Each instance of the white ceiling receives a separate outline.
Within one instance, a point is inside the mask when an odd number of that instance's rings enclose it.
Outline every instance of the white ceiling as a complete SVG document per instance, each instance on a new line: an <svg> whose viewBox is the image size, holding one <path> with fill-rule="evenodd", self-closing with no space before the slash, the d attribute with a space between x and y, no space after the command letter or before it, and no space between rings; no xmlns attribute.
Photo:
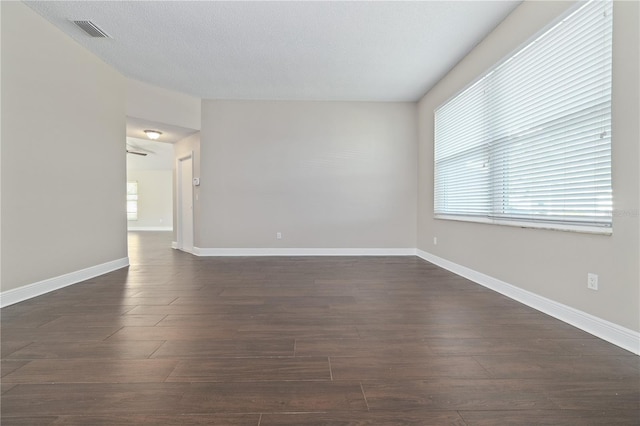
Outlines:
<svg viewBox="0 0 640 426"><path fill-rule="evenodd" d="M441 78L521 2L517 1L380 1L346 2L339 1L261 2L167 1L38 1L26 3L65 32L128 77L202 98L221 99L351 100L358 101L416 101ZM92 20L113 39L91 39L69 20Z"/></svg>
<svg viewBox="0 0 640 426"><path fill-rule="evenodd" d="M135 117L127 116L126 121L126 133L128 138L147 139L147 137L143 130L157 130L162 132L162 134L157 141L159 142L175 143L197 132L197 130L191 129L143 119Z"/></svg>
<svg viewBox="0 0 640 426"><path fill-rule="evenodd" d="M141 156L133 154L127 154L127 170L172 170L174 165L174 146L169 143L165 143L143 139L127 137L127 150L138 152L146 153L148 156Z"/></svg>

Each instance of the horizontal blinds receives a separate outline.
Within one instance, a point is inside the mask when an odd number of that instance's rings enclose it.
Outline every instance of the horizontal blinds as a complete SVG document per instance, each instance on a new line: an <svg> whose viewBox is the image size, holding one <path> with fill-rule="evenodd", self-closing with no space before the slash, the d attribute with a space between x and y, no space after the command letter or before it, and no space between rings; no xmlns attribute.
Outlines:
<svg viewBox="0 0 640 426"><path fill-rule="evenodd" d="M488 73L471 86L435 111L435 216L475 217L505 221L529 221L610 228L612 211L611 168L611 95L612 3L608 1L590 1Z"/></svg>

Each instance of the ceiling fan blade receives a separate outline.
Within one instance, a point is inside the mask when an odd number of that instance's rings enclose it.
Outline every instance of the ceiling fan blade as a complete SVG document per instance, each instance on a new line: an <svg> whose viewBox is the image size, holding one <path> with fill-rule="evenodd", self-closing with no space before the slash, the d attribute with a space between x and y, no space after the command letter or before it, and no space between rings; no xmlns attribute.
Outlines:
<svg viewBox="0 0 640 426"><path fill-rule="evenodd" d="M126 149L133 151L151 154L155 154L155 151L152 150L147 148L138 146L132 143L127 143L126 145Z"/></svg>
<svg viewBox="0 0 640 426"><path fill-rule="evenodd" d="M147 156L148 154L146 153L133 151L127 150L126 152L129 154L131 154L143 156Z"/></svg>

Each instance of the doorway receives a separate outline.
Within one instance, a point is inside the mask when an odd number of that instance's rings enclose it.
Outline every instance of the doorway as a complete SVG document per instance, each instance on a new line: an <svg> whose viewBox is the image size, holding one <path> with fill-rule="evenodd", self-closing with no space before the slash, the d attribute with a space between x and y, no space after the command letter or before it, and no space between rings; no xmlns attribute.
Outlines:
<svg viewBox="0 0 640 426"><path fill-rule="evenodd" d="M174 180L176 160L176 156L173 143L129 137L126 138L127 161L127 231L165 231L174 232Z"/></svg>
<svg viewBox="0 0 640 426"><path fill-rule="evenodd" d="M193 237L194 233L193 216L193 152L189 155L178 159L177 172L177 248L188 253L193 253L193 248L194 244Z"/></svg>

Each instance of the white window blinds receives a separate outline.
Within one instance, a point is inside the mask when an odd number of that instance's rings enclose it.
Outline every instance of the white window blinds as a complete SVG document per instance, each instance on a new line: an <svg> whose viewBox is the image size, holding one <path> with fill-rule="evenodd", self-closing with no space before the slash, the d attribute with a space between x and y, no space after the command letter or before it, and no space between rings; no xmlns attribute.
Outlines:
<svg viewBox="0 0 640 426"><path fill-rule="evenodd" d="M612 214L611 165L611 117L612 1L592 1L585 4L499 65L435 111L435 217L524 224L564 229L610 231Z"/></svg>

